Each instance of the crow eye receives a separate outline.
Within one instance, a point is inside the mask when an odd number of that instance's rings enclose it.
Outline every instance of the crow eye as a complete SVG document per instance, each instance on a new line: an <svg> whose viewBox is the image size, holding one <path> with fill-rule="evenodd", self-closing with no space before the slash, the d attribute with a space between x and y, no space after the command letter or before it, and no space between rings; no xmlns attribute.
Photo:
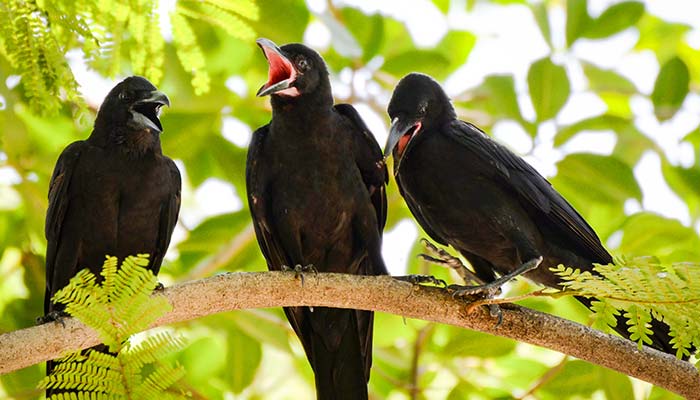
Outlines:
<svg viewBox="0 0 700 400"><path fill-rule="evenodd" d="M124 101L129 99L129 94L125 91L121 92L120 91L118 98L120 99L118 100Z"/></svg>
<svg viewBox="0 0 700 400"><path fill-rule="evenodd" d="M296 61L296 65L299 71L307 71L310 67L309 63L305 58L301 57L299 57Z"/></svg>
<svg viewBox="0 0 700 400"><path fill-rule="evenodd" d="M421 116L424 116L427 112L427 103L423 102L422 101L419 105L419 107L418 111Z"/></svg>

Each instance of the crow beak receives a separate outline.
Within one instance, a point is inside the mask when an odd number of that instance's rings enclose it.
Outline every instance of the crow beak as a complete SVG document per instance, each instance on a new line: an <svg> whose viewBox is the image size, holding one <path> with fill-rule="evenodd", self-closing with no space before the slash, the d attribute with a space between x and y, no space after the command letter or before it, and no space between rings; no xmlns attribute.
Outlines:
<svg viewBox="0 0 700 400"><path fill-rule="evenodd" d="M404 152L411 138L418 133L422 126L421 120L415 119L403 120L397 117L392 120L392 122L388 138L384 151L384 158L385 160L393 154L395 157L395 168L397 168Z"/></svg>
<svg viewBox="0 0 700 400"><path fill-rule="evenodd" d="M282 91L291 87L297 76L297 72L292 62L283 54L281 49L274 43L268 39L260 38L256 42L263 52L269 64L268 77L268 82L263 85L257 92L257 96L261 97Z"/></svg>
<svg viewBox="0 0 700 400"><path fill-rule="evenodd" d="M161 107L164 106L170 106L170 101L166 94L157 90L149 92L147 97L135 102L131 108L132 117L135 129L149 129L156 133L161 133L163 128L159 119Z"/></svg>

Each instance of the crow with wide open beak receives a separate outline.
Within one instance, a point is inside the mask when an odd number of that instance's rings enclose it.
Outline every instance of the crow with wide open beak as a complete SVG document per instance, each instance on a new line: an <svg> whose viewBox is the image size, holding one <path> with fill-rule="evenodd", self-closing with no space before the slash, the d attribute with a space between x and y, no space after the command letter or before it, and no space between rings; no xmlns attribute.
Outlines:
<svg viewBox="0 0 700 400"><path fill-rule="evenodd" d="M294 86L298 73L293 63L274 42L265 38L259 38L256 42L263 52L269 64L268 77L268 82L263 85L257 92L257 96L261 97L266 95L277 94L289 96L298 96L300 93Z"/></svg>
<svg viewBox="0 0 700 400"><path fill-rule="evenodd" d="M133 127L137 129L148 129L155 133L161 133L163 128L159 118L162 106L170 106L170 101L166 94L158 90L149 91L147 97L135 101L129 109L132 116L130 123L134 125Z"/></svg>

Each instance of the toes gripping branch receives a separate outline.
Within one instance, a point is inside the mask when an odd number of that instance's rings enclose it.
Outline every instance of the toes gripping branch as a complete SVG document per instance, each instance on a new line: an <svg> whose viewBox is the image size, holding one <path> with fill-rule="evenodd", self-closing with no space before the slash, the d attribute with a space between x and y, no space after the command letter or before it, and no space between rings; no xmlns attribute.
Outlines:
<svg viewBox="0 0 700 400"><path fill-rule="evenodd" d="M314 266L313 264L308 264L303 266L297 263L294 267L290 267L283 264L281 268L283 270L281 271L294 272L295 276L295 279L301 279L302 288L304 285L304 273L313 273L314 275L318 274L318 270Z"/></svg>

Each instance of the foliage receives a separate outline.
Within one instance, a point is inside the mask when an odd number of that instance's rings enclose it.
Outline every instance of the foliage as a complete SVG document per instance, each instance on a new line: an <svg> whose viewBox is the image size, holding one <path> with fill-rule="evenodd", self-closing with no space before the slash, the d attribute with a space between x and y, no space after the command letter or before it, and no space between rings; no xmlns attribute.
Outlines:
<svg viewBox="0 0 700 400"><path fill-rule="evenodd" d="M40 384L41 388L79 389L78 395L98 399L139 399L180 398L177 394L169 393L170 387L184 376L183 368L162 363L163 358L184 347L184 341L165 332L152 335L135 344L129 337L146 329L161 316L172 308L164 296L151 296L158 282L156 277L147 269L148 255L128 256L117 268L117 258L108 256L101 272L102 282L98 284L96 276L86 269L80 271L67 286L57 292L52 300L66 305L66 312L97 331L102 342L107 345L110 353L105 353L90 349L86 352L75 352L58 359L56 367ZM52 394L51 399L68 399L67 393Z"/></svg>
<svg viewBox="0 0 700 400"><path fill-rule="evenodd" d="M158 0L141 0L126 2L115 0L72 0L56 1L8 0L0 3L0 19L9 23L1 25L0 49L21 79L33 110L47 114L56 114L63 100L83 105L75 79L66 59L67 53L73 49L80 49L90 67L106 76L113 77L123 71L122 63L128 61L132 73L144 76L156 84L162 81L165 57L164 49L166 39L162 33ZM208 92L210 79L204 65L204 56L190 21L202 21L222 28L230 35L245 40L252 40L255 34L249 23L258 19L258 6L250 0L205 0L201 1L180 1L170 15L172 34L182 65L193 74L192 84L197 93Z"/></svg>
<svg viewBox="0 0 700 400"><path fill-rule="evenodd" d="M649 324L652 318L662 321L669 325L672 338L671 342L676 349L678 357L690 355L690 349L700 347L700 298L696 297L700 290L700 264L686 262L663 265L651 258L638 257L630 260L618 259L615 264L596 265L594 269L601 275L596 275L561 265L552 270L566 281L561 286L577 295L596 298L593 304L594 316L613 326L616 324L615 316L622 310L625 317L629 318L628 327L632 340L636 340L641 348L643 343L651 343Z"/></svg>
<svg viewBox="0 0 700 400"><path fill-rule="evenodd" d="M334 1L270 0L254 2L255 15L241 10L252 1L222 0L206 2L220 8L227 7L257 35L279 43L311 42L328 63L337 101L354 103L382 143L387 127L386 104L396 81L407 71L429 72L446 85L461 118L474 122L534 163L592 226L613 254L656 256L662 265L685 261L700 262L700 166L700 123L696 107L700 82L700 55L692 39L698 26L657 11L665 6L646 1L516 0L421 1L420 19L408 20L413 3ZM155 20L163 38L162 49L139 70L132 56L137 40L158 41L158 35L133 37L126 22L111 16L110 7L119 5L128 16L136 3L153 5L159 2L62 0L32 2L41 10L62 7L48 32L59 35L60 60L70 49L76 56L69 64L79 79L81 61L106 80L90 80L111 88L117 75L160 76L158 86L169 95L174 107L163 111L163 152L178 161L184 178L182 218L158 279L169 284L235 270L264 270L245 202L244 174L246 147L252 131L270 120L269 99L255 98L255 91L267 78L267 63L252 39L229 31L237 22L193 17L210 14L195 1L167 2L166 17ZM545 350L482 334L379 314L375 320L374 359L369 391L378 398L476 399L526 397L545 399L600 398L671 398L667 392L632 381L625 376ZM89 111L77 120L68 107L43 106L37 111L27 107L35 101L27 82L39 76L9 59L7 32L0 30L0 124L2 131L0 157L0 308L2 333L32 325L42 306L45 244L43 229L48 181L58 153L70 142L88 137L90 118L105 91L97 85L86 88ZM213 399L312 398L313 379L302 350L280 310L249 310L217 315L173 326L190 344L173 357L186 368L185 380L194 396ZM386 260L394 274L430 272L453 283L457 279L444 269L431 269L414 255L424 250L416 240L425 236L415 225L393 181L389 185L388 221L384 243L397 249ZM39 365L0 377L0 397L36 398L31 388L44 375ZM552 301L539 298L522 301L525 305L587 323L588 311L569 298ZM83 19L101 45L88 43L78 29L65 29L57 16L83 20L81 12L103 12L101 30L93 30L92 19ZM532 291L524 280L507 287L506 297ZM417 37L413 29L434 25L443 35ZM64 94L41 99L69 106L68 86ZM649 181L670 188L672 197L655 198L662 189L649 188ZM196 94L191 80L208 81L210 91ZM688 80L667 77L686 70ZM523 37L515 46L506 44L513 37Z"/></svg>

